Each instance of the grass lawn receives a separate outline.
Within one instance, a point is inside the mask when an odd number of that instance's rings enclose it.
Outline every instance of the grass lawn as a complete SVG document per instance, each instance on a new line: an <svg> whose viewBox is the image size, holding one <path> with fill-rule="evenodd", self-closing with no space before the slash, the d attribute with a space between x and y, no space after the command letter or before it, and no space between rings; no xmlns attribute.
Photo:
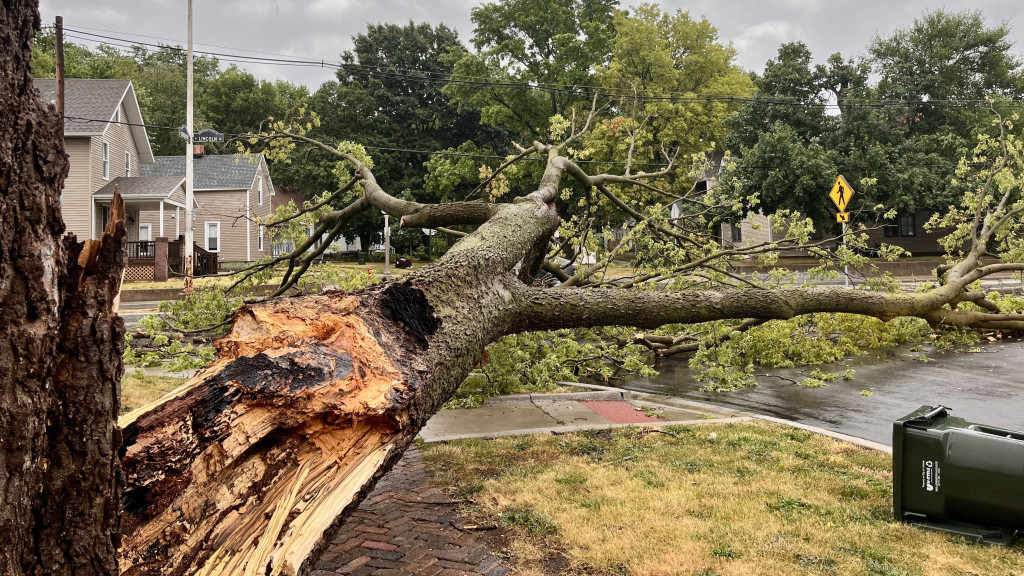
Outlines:
<svg viewBox="0 0 1024 576"><path fill-rule="evenodd" d="M121 384L121 413L125 414L159 398L168 392L184 384L188 379L182 378L144 375L141 370L135 370L127 369Z"/></svg>
<svg viewBox="0 0 1024 576"><path fill-rule="evenodd" d="M895 522L891 510L891 456L780 425L758 422L666 428L667 434L631 428L587 433L463 441L423 446L424 458L440 483L450 486L454 496L473 501L464 511L482 524L502 524L513 535L504 547L519 575L573 574L686 576L813 575L921 576L942 575L1024 575L1024 543L1009 549L976 545L965 540Z"/></svg>

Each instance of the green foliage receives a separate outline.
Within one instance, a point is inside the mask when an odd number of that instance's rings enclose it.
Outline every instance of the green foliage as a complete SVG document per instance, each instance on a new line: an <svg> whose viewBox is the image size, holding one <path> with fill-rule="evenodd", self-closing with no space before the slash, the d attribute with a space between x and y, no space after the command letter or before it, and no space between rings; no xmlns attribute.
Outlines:
<svg viewBox="0 0 1024 576"><path fill-rule="evenodd" d="M711 550L711 555L715 557L729 559L737 559L743 556L742 552L735 549L732 546L723 544L716 547Z"/></svg>
<svg viewBox="0 0 1024 576"><path fill-rule="evenodd" d="M752 328L729 339L714 347L702 347L690 361L690 366L697 370L699 379L707 383L705 390L724 391L756 385L753 375L754 364L775 368L822 364L837 361L870 350L892 345L923 340L932 332L926 322L915 318L898 318L888 322L851 314L812 314L785 320L776 320ZM825 374L816 370L800 385L818 387L838 378L838 374Z"/></svg>
<svg viewBox="0 0 1024 576"><path fill-rule="evenodd" d="M581 379L607 380L622 374L656 375L656 371L650 366L643 350L632 345L621 346L616 343L630 332L624 329L607 329L599 331L560 331L524 333L505 336L487 348L489 357L486 363L466 380L453 398L445 406L449 408L477 407L488 397L521 393L551 391L557 387L559 381L577 381Z"/></svg>
<svg viewBox="0 0 1024 576"><path fill-rule="evenodd" d="M485 4L472 8L471 19L475 26L472 43L478 53L472 54L453 50L447 60L452 66L453 76L443 91L461 110L478 110L484 123L510 129L515 136L542 139L547 132L550 118L556 115L570 117L569 109L578 104L589 105L589 99L576 90L552 91L533 90L527 84L551 87L574 87L592 84L593 70L608 63L615 32L613 21L617 0L576 0L554 3L543 0L512 0ZM494 84L480 85L481 80L492 80Z"/></svg>
<svg viewBox="0 0 1024 576"><path fill-rule="evenodd" d="M980 12L939 10L925 13L911 25L884 37L876 37L868 47L869 57L850 61L835 53L825 66L811 67L811 53L802 43L783 44L757 80L758 96L728 122L727 146L744 159L735 175L746 192L760 191L763 208L768 214L779 208L794 208L831 227L820 196L830 185L819 180L842 174L851 182L860 182L850 211L857 213L879 202L906 214L920 207L942 212L951 204L958 204L965 190L953 177L959 159L967 155L977 133L993 134L982 98L993 96L998 109L1000 100L1018 98L1024 91L1024 60L1013 54L1006 23L989 28ZM904 107L869 107L860 104L881 100L911 102ZM838 105L841 115L825 114L826 96ZM871 74L880 79L872 85Z"/></svg>
<svg viewBox="0 0 1024 576"><path fill-rule="evenodd" d="M801 380L798 385L808 388L819 388L825 386L829 383L834 381L839 378L839 373L826 373L816 369L811 372L808 378Z"/></svg>
<svg viewBox="0 0 1024 576"><path fill-rule="evenodd" d="M1024 208L1024 141L1013 131L1020 118L1016 113L1004 119L994 118L991 124L1006 135L1002 140L982 133L971 157L962 160L956 172L956 181L965 192L961 200L943 212L935 214L926 226L926 230L946 233L940 242L947 254L947 260L951 261L972 245L972 238L980 231L974 215L979 208L988 214L980 223L989 228L1001 220L1006 219L985 247L997 254L1003 262L1019 262L1024 260L1024 219L1020 216Z"/></svg>

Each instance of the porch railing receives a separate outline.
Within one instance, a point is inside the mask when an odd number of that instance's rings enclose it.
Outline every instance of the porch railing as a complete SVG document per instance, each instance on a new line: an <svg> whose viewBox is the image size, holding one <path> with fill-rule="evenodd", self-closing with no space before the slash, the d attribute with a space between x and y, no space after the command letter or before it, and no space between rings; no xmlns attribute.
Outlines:
<svg viewBox="0 0 1024 576"><path fill-rule="evenodd" d="M126 255L129 260L149 260L155 258L155 242L151 241L137 241L133 242L126 242Z"/></svg>
<svg viewBox="0 0 1024 576"><path fill-rule="evenodd" d="M198 245L194 243L194 257L193 272L195 276L203 276L216 274L219 269L218 255L205 250ZM129 262L142 263L140 261L154 262L156 253L155 242L126 242L126 255ZM184 274L184 252L183 248L184 242L180 240L168 241L168 251L167 258L168 266L173 273L179 275Z"/></svg>

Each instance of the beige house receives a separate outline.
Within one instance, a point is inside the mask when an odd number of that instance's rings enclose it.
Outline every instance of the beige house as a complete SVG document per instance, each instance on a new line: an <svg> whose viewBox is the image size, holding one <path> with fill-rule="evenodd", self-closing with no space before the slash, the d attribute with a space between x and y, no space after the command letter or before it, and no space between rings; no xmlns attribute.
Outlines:
<svg viewBox="0 0 1024 576"><path fill-rule="evenodd" d="M65 147L71 164L61 197L62 213L67 229L81 240L98 238L105 226L114 183L139 176L140 166L153 162L154 158L131 80L115 79L65 79ZM174 186L158 191L150 187L144 190L121 186L120 191L126 203L128 240L135 243L140 237L138 214L144 209L158 209L162 205L184 207L182 195L174 196ZM56 81L52 79L35 79L34 84L46 104L56 100Z"/></svg>
<svg viewBox="0 0 1024 576"><path fill-rule="evenodd" d="M132 81L124 79L65 79L65 146L71 164L61 197L62 214L68 231L81 240L98 238L106 226L115 186L125 201L127 237L127 280L148 280L165 275L156 268L181 271L182 242L175 242L184 233L185 185L184 156L154 158ZM262 230L252 219L269 215L273 187L264 157L248 159L231 156L204 156L199 146L195 161L195 187L197 271L202 261L205 273L213 273L220 262L259 260L269 253ZM56 80L35 78L34 83L45 103L56 102ZM157 242L157 238L168 238L170 242ZM213 254L201 253L204 248Z"/></svg>
<svg viewBox="0 0 1024 576"><path fill-rule="evenodd" d="M256 223L257 218L265 221L271 214L274 189L265 158L261 154L249 158L233 155L205 155L200 145L193 159L194 191L196 206L195 243L205 250L218 255L219 262L249 262L262 259L272 252L262 226ZM138 218L141 229L174 239L184 233L183 204L180 209L143 211ZM146 179L184 180L186 159L182 156L160 156L153 163L142 166L141 173Z"/></svg>

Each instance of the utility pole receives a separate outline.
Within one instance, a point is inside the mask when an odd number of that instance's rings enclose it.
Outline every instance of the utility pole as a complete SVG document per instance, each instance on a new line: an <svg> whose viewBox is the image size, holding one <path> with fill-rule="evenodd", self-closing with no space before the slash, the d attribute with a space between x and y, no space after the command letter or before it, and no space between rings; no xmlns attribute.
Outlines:
<svg viewBox="0 0 1024 576"><path fill-rule="evenodd" d="M194 257L194 239L195 223L193 177L193 137L194 133L193 118L194 111L193 88L193 69L192 0L188 0L187 65L187 120L186 124L188 137L186 141L185 176L186 191L185 204L185 281L184 292L190 295L193 291Z"/></svg>
<svg viewBox="0 0 1024 576"><path fill-rule="evenodd" d="M64 88L65 80L64 50L63 43L63 16L56 16L55 23L55 57L56 79L56 104L57 112L61 118L63 127L65 108L65 92Z"/></svg>
<svg viewBox="0 0 1024 576"><path fill-rule="evenodd" d="M385 213L384 215L385 223L384 229L385 243L385 267L384 274L388 277L391 273L390 266L390 237L389 214Z"/></svg>

